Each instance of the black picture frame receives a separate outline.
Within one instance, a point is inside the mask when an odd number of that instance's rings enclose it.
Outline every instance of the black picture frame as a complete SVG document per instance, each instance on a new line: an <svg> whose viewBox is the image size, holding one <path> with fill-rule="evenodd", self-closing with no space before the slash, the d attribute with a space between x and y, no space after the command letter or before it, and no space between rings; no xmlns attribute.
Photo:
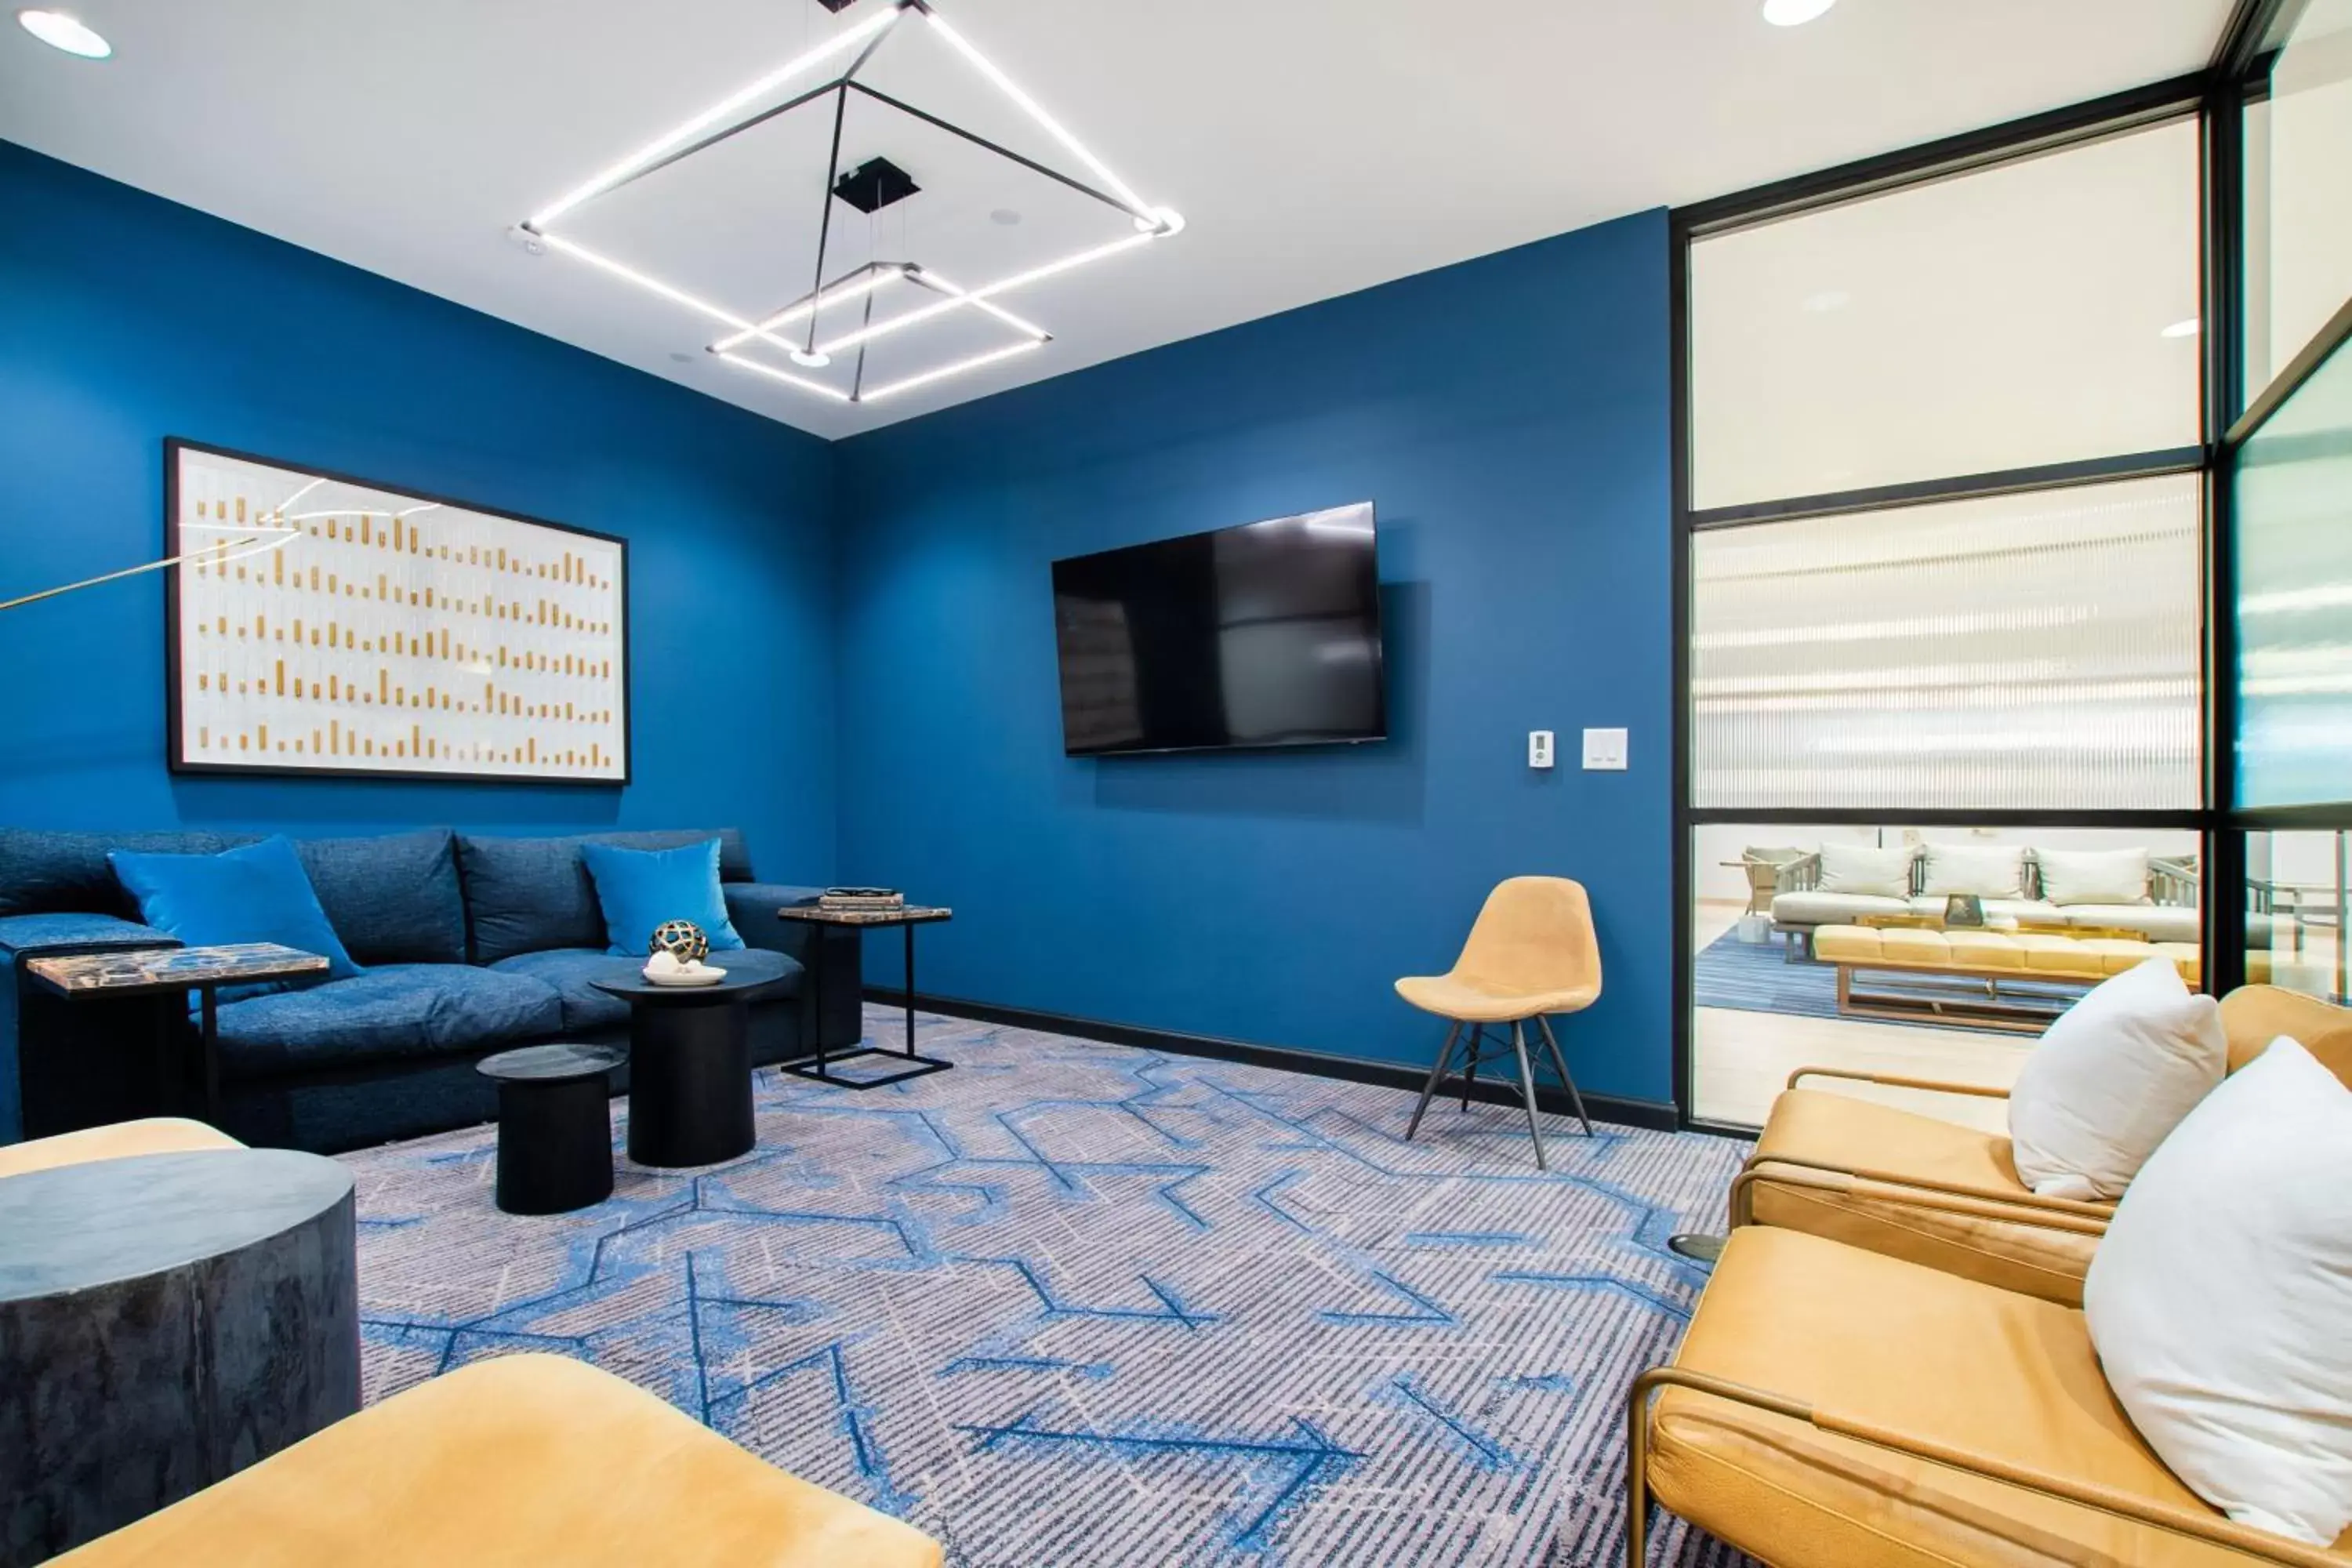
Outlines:
<svg viewBox="0 0 2352 1568"><path fill-rule="evenodd" d="M618 776L589 777L396 768L351 768L269 762L218 763L188 760L183 730L180 568L163 570L165 722L163 739L167 771L174 776L290 777L461 784L493 784L530 788L623 789L634 781L629 543L625 537L392 482L175 436L164 439L163 557L168 560L184 552L180 535L181 467L184 454L198 454L269 467L307 478L358 487L552 531L615 547L619 561L615 612L619 648Z"/></svg>

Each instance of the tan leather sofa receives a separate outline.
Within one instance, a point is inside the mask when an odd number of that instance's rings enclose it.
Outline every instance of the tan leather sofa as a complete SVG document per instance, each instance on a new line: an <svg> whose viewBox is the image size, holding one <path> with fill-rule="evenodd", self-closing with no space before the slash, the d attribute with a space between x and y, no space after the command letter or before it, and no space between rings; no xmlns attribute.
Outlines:
<svg viewBox="0 0 2352 1568"><path fill-rule="evenodd" d="M2323 1551L2232 1523L2192 1494L2141 1440L2105 1384L2081 1310L1799 1231L1751 1225L1732 1234L1674 1363L1637 1378L1628 1402L1628 1568L1643 1564L1650 1500L1777 1568L2213 1568L2256 1563L2337 1568L2352 1563L2352 1531Z"/></svg>
<svg viewBox="0 0 2352 1568"><path fill-rule="evenodd" d="M177 1118L152 1118L112 1124L0 1147L0 1177L107 1159L215 1149L243 1149L244 1143L200 1121Z"/></svg>
<svg viewBox="0 0 2352 1568"><path fill-rule="evenodd" d="M941 1547L914 1528L780 1470L633 1385L575 1360L527 1353L475 1363L391 1397L174 1505L52 1561L75 1568L940 1568Z"/></svg>
<svg viewBox="0 0 2352 1568"><path fill-rule="evenodd" d="M2006 1098L2003 1089L1834 1069L1804 1068L1776 1101L1753 1154L1732 1187L1730 1223L1801 1231L2066 1306L2078 1306L2089 1259L2114 1205L2041 1198L2017 1179L2008 1139L1852 1096L1799 1087L1809 1079L1840 1079L1951 1094ZM2281 1034L2292 1035L2348 1083L2352 1083L2352 1011L2273 986L2250 984L2221 1003L2234 1071Z"/></svg>

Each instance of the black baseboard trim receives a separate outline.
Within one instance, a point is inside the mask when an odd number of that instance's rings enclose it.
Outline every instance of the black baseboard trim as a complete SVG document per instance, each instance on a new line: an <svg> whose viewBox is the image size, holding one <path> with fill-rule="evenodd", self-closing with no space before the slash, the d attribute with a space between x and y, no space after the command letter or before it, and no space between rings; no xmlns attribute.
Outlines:
<svg viewBox="0 0 2352 1568"><path fill-rule="evenodd" d="M915 1005L924 1011L1172 1054L1234 1062L1347 1081L1418 1091L1426 1080L1428 1068L1339 1056L1326 1053L1073 1016L1037 1010L918 993ZM1678 1131L1682 1124L1676 1107L1670 1103L1586 1093L1582 1097L1594 1121L1655 1131ZM1485 1103L1516 1106L1520 1102L1516 1087L1483 1079L1473 1087L1471 1098ZM1566 1092L1554 1085L1537 1084L1538 1107L1556 1115L1574 1115ZM883 1005L904 1005L904 993L887 986L867 985L866 999Z"/></svg>

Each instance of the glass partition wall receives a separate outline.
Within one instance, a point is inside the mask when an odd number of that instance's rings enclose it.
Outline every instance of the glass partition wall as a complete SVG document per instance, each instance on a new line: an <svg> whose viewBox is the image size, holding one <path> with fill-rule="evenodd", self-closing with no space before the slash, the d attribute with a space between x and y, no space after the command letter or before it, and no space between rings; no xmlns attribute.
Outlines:
<svg viewBox="0 0 2352 1568"><path fill-rule="evenodd" d="M1679 481L1685 1026L1681 1089L1685 1114L1697 1124L1753 1128L1794 1068L1815 1065L1976 1083L2007 1082L2039 1029L2101 975L2158 953L2204 981L2208 471L2200 342L2201 124L2195 85L2177 85L1986 138L1676 214L1685 458ZM1918 1108L1998 1120L1999 1103L1937 1100Z"/></svg>
<svg viewBox="0 0 2352 1568"><path fill-rule="evenodd" d="M1697 1126L1755 1127L1795 1066L2001 1082L2048 1016L2105 971L2160 952L2211 991L2265 982L2344 1003L2352 994L2352 0L2242 0L2205 70L2171 81L1674 213L1678 846L1681 1105Z"/></svg>

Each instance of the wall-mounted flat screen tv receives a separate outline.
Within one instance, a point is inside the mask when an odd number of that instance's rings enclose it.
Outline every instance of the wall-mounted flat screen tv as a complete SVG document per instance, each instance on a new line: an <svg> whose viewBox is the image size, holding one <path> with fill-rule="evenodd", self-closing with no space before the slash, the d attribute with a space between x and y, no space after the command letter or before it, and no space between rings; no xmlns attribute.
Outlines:
<svg viewBox="0 0 2352 1568"><path fill-rule="evenodd" d="M1066 752L1074 756L1377 741L1387 736L1374 507L1365 502L1056 561L1053 567Z"/></svg>

